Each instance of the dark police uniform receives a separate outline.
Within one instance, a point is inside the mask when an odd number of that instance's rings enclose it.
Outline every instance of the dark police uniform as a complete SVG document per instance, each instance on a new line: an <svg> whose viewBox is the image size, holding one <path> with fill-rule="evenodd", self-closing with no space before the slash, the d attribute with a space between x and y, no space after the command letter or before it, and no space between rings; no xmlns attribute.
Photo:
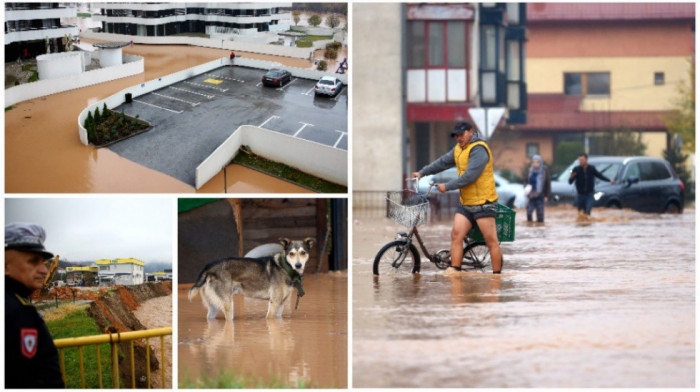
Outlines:
<svg viewBox="0 0 700 392"><path fill-rule="evenodd" d="M6 276L5 283L5 388L64 388L59 365L58 352L46 325L34 306L30 305L29 298L32 291L28 289L18 281Z"/></svg>

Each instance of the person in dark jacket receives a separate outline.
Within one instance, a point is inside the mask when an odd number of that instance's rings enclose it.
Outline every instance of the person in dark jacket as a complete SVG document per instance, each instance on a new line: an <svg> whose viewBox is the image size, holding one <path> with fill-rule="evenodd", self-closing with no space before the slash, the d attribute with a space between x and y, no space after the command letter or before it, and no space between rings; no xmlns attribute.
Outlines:
<svg viewBox="0 0 700 392"><path fill-rule="evenodd" d="M568 182L571 184L575 181L575 185L578 193L576 204L579 212L589 216L593 205L593 199L595 182L593 177L596 177L612 184L616 183L614 179L610 179L598 172L594 165L588 165L588 156L585 152L579 155L579 166L574 167L571 174Z"/></svg>
<svg viewBox="0 0 700 392"><path fill-rule="evenodd" d="M5 388L64 388L64 383L60 371L58 353L45 322L30 301L30 294L41 287L48 271L44 261L54 256L44 248L45 232L40 225L22 223L7 224L5 231Z"/></svg>
<svg viewBox="0 0 700 392"><path fill-rule="evenodd" d="M536 212L537 223L544 223L544 206L551 191L551 178L547 169L540 155L534 155L532 159L532 163L529 171L527 184L530 185L530 191L526 196L528 197L527 212L527 222L533 222L533 212Z"/></svg>

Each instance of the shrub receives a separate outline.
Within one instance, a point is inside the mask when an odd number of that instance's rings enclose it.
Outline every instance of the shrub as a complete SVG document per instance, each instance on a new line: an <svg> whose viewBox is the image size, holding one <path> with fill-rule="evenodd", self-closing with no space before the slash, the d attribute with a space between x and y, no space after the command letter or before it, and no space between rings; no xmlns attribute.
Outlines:
<svg viewBox="0 0 700 392"><path fill-rule="evenodd" d="M340 49L342 47L342 43L341 43L337 41L334 41L326 44L326 49L335 49L336 51Z"/></svg>
<svg viewBox="0 0 700 392"><path fill-rule="evenodd" d="M324 55L325 58L333 60L337 59L338 55L338 54L337 50L330 48L328 49L326 49Z"/></svg>
<svg viewBox="0 0 700 392"><path fill-rule="evenodd" d="M300 48L307 48L312 46L312 42L308 40L297 40L296 42L296 46Z"/></svg>
<svg viewBox="0 0 700 392"><path fill-rule="evenodd" d="M92 113L93 112L88 112L88 114L84 123L84 127L87 129L89 129L94 120Z"/></svg>
<svg viewBox="0 0 700 392"><path fill-rule="evenodd" d="M313 14L315 15L310 16L307 21L311 26L316 27L320 25L322 21L321 17L319 15Z"/></svg>
<svg viewBox="0 0 700 392"><path fill-rule="evenodd" d="M94 119L96 124L100 124L102 120L101 115L99 109L99 107L96 107L95 112Z"/></svg>
<svg viewBox="0 0 700 392"><path fill-rule="evenodd" d="M103 105L102 117L106 119L109 118L110 114L110 112L107 107L105 102Z"/></svg>
<svg viewBox="0 0 700 392"><path fill-rule="evenodd" d="M329 64L325 61L320 61L318 65L317 66L317 70L322 71L328 70L327 69L327 65Z"/></svg>

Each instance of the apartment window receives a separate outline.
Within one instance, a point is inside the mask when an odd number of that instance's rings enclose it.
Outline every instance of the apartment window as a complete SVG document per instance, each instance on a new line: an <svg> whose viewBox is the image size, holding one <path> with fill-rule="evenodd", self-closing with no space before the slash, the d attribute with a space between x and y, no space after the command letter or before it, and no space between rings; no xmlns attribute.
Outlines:
<svg viewBox="0 0 700 392"><path fill-rule="evenodd" d="M610 95L610 72L596 72L594 73L564 73L564 93L567 95L580 95L584 96L599 95Z"/></svg>
<svg viewBox="0 0 700 392"><path fill-rule="evenodd" d="M654 75L654 84L657 85L664 85L665 83L665 73L663 72L655 72Z"/></svg>
<svg viewBox="0 0 700 392"><path fill-rule="evenodd" d="M526 148L526 154L528 158L532 158L535 155L539 155L539 143L527 143Z"/></svg>
<svg viewBox="0 0 700 392"><path fill-rule="evenodd" d="M466 68L467 64L467 25L465 21L408 21L407 26L407 60L409 68L439 67Z"/></svg>

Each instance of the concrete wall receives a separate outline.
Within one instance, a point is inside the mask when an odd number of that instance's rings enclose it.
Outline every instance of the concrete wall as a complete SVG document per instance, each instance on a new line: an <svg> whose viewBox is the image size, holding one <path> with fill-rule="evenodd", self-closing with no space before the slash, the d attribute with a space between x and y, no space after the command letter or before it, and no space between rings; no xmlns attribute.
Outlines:
<svg viewBox="0 0 700 392"><path fill-rule="evenodd" d="M203 64L149 81L136 86L129 87L107 98L92 104L82 111L78 117L78 127L80 140L84 145L88 145L87 131L83 126L85 120L89 112L94 112L96 107L102 108L105 103L109 109L115 108L125 102L125 93L131 93L134 98L197 75L204 73L221 66L226 61L230 61L226 58L222 58ZM124 55L125 59L128 56Z"/></svg>
<svg viewBox="0 0 700 392"><path fill-rule="evenodd" d="M41 80L55 79L79 74L83 71L82 54L79 52L64 52L62 53L58 53L41 55L36 58L37 62L37 68L40 81Z"/></svg>
<svg viewBox="0 0 700 392"><path fill-rule="evenodd" d="M139 56L130 56L124 55L124 64L112 67L95 70L71 76L47 80L40 80L36 82L15 86L5 90L5 107L27 100L84 87L138 74L144 72L144 59Z"/></svg>
<svg viewBox="0 0 700 392"><path fill-rule="evenodd" d="M353 190L363 191L380 190L402 190L402 176L403 155L401 150L403 121L402 72L401 65L402 51L401 25L402 13L400 4L363 3L353 5L353 21L352 29L354 42L371 42L371 45L352 45L353 69L353 152Z"/></svg>
<svg viewBox="0 0 700 392"><path fill-rule="evenodd" d="M248 145L254 153L268 159L288 165L307 173L332 182L347 186L348 160L347 151L271 131L253 126L245 125L240 127L197 167L196 174L195 188L199 189L218 173L237 155L239 147L243 144ZM284 145L285 149L280 149L279 145Z"/></svg>
<svg viewBox="0 0 700 392"><path fill-rule="evenodd" d="M229 41L217 39L198 38L194 37L170 36L153 37L124 35L103 33L97 33L90 31L82 32L82 37L86 38L109 41L119 41L126 42L133 41L138 44L159 44L182 45L189 45L255 53L306 59L310 58L313 48L307 48L287 47L279 45L269 45L236 41Z"/></svg>

